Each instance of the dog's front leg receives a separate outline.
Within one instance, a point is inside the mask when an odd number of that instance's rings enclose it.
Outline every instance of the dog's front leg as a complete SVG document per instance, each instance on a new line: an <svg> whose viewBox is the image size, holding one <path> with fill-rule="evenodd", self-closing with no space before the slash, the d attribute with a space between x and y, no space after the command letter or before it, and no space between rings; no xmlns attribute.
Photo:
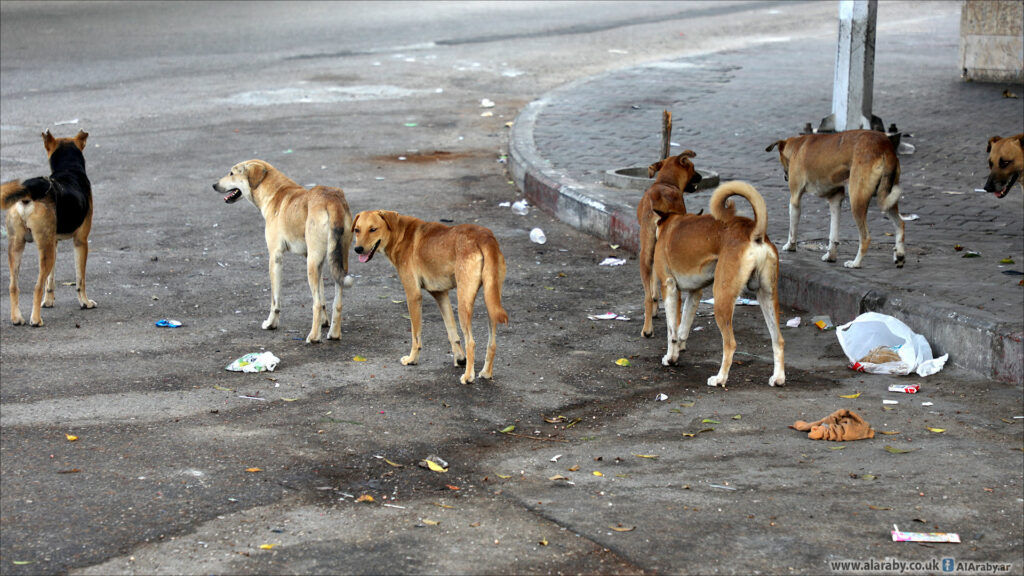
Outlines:
<svg viewBox="0 0 1024 576"><path fill-rule="evenodd" d="M8 249L9 269L10 274L9 283L9 288L11 311L11 320L13 325L23 325L25 321L20 310L19 299L20 291L18 281L22 257L26 242L26 238L24 234L13 233L10 237ZM8 225L12 224L9 220Z"/></svg>
<svg viewBox="0 0 1024 576"><path fill-rule="evenodd" d="M862 260L869 248L871 240L867 222L867 213L870 197L859 194L855 197L851 195L851 208L859 233L859 243L858 252L854 260L845 262L844 265L847 268L860 268ZM865 197L868 200L858 200Z"/></svg>
<svg viewBox="0 0 1024 576"><path fill-rule="evenodd" d="M667 353L662 359L662 364L666 366L675 364L678 358L679 350L679 343L677 330L679 317L679 295L678 288L674 279L668 278L662 282L662 296L664 303L665 314L667 329Z"/></svg>
<svg viewBox="0 0 1024 576"><path fill-rule="evenodd" d="M840 193L832 195L828 199L830 214L830 222L828 246L825 254L821 259L826 262L835 262L837 258L837 252L839 240L839 224L843 199L844 197L841 190Z"/></svg>
<svg viewBox="0 0 1024 576"><path fill-rule="evenodd" d="M41 319L40 310L43 301L45 284L46 284L55 264L56 250L56 238L51 238L41 235L35 235L39 253L39 272L37 281L34 291L33 306L30 318L30 322L31 326L40 327L44 325Z"/></svg>
<svg viewBox="0 0 1024 576"><path fill-rule="evenodd" d="M279 297L280 291L282 260L282 252L278 249L270 248L269 267L269 271L271 287L271 303L269 315L266 320L262 325L263 330L272 330L277 328L281 311Z"/></svg>
<svg viewBox="0 0 1024 576"><path fill-rule="evenodd" d="M687 293L685 299L680 316L681 322L678 329L679 346L681 351L685 351L689 334L696 315L697 306L702 296L702 290L698 289Z"/></svg>
<svg viewBox="0 0 1024 576"><path fill-rule="evenodd" d="M421 348L421 336L422 316L421 318L422 296L418 283L414 278L402 278L402 282L405 290L407 304L411 325L411 349L408 355L401 358L402 365L413 365L417 364Z"/></svg>
<svg viewBox="0 0 1024 576"><path fill-rule="evenodd" d="M466 363L466 357L460 342L455 322L449 295L449 291L438 291L436 292L430 292L438 304L445 326L452 351L454 366L458 366Z"/></svg>
<svg viewBox="0 0 1024 576"><path fill-rule="evenodd" d="M791 192L791 197L789 207L789 231L787 243L783 246L783 250L788 251L796 251L797 247L797 241L798 225L801 215L801 209L800 205L801 199L801 192Z"/></svg>

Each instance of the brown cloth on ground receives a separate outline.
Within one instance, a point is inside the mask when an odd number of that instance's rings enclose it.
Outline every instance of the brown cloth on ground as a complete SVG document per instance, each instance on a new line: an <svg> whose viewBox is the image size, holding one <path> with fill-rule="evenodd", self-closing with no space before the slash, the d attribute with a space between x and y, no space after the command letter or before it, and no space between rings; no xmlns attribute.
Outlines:
<svg viewBox="0 0 1024 576"><path fill-rule="evenodd" d="M846 409L839 409L827 417L815 422L796 421L790 428L802 431L809 431L808 438L815 440L849 441L874 438L875 432L868 423L854 412Z"/></svg>

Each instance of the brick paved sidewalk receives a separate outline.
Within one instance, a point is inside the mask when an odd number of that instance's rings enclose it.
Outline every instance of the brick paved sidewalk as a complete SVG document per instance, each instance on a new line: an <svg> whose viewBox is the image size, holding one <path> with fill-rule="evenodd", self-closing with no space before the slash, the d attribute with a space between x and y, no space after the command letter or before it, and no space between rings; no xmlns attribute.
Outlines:
<svg viewBox="0 0 1024 576"><path fill-rule="evenodd" d="M786 302L813 313L828 313L840 324L869 309L894 315L928 338L937 354L949 352L951 363L1012 383L1024 380L1024 287L1007 270L1024 271L1024 194L1019 186L1003 200L977 191L987 178L986 142L990 136L1024 133L1024 87L961 82L957 68L957 22L938 17L929 31L879 32L877 43L874 110L887 124L896 123L916 152L901 156L902 182L901 213L919 217L906 223L907 265L901 270L892 265L893 228L873 203L868 213L872 244L860 270L847 270L841 264L857 253L857 230L844 201L838 263L820 262L828 232L828 203L816 197L804 197L798 252L782 254L781 295ZM527 107L516 122L510 145L513 177L532 201L577 226L631 248L636 244L635 207L641 192L608 188L601 183L604 170L648 164L658 159L662 109L674 112L673 142L697 152L696 166L719 173L722 180L741 179L751 182L768 201L770 236L779 248L785 243L788 227L788 191L776 154L763 151L772 141L796 134L807 121L815 125L830 111L835 39L814 38L766 44L742 50L650 64L584 79L551 92ZM710 191L687 196L691 211L707 207ZM966 250L980 253L979 258L962 258ZM1003 98L1007 87L1021 98ZM1009 256L1015 265L1000 265ZM642 299L638 280L637 305Z"/></svg>

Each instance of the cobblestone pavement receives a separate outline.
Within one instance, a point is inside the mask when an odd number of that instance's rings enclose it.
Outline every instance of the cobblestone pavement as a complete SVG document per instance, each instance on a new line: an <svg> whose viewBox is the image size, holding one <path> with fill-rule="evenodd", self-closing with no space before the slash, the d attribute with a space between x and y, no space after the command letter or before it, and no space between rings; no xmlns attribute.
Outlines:
<svg viewBox="0 0 1024 576"><path fill-rule="evenodd" d="M1021 276L1006 273L1024 270L1024 196L1020 186L1003 200L979 191L987 176L986 140L1024 132L1024 91L1020 85L964 83L958 76L958 12L924 13L910 24L888 25L881 14L876 45L874 111L886 124L895 123L914 152L901 155L902 215L918 219L906 222L907 264L902 270L892 266L892 227L873 203L868 213L872 244L860 270L843 269L842 262L856 255L858 234L846 201L843 205L838 263L820 262L828 232L828 203L816 197L804 197L798 252L782 254L783 297L789 303L813 312L830 312L842 323L868 308L896 315L929 338L938 353L949 352L953 363L1005 380L1020 382L1024 299ZM830 112L835 36L820 36L797 40L779 39L746 49L652 63L581 80L548 93L523 112L512 136L513 172L541 205L547 203L536 191L538 178L611 217L581 217L581 226L630 247L636 241L635 207L641 192L609 188L601 183L605 170L646 165L659 158L662 110L673 112L673 153L688 148L697 151L696 166L719 173L722 180L741 179L751 182L768 201L770 236L779 248L785 242L788 228L788 191L776 152L764 152L769 143L798 133L807 122L815 126ZM710 189L687 197L691 212L707 206ZM546 207L557 212L566 199ZM973 250L980 257L963 257ZM999 263L1010 257L1016 264Z"/></svg>

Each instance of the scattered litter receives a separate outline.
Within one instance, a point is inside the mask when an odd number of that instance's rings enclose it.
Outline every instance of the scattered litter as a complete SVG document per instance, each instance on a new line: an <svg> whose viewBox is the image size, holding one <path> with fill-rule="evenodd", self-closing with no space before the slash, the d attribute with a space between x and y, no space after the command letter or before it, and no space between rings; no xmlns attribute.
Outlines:
<svg viewBox="0 0 1024 576"><path fill-rule="evenodd" d="M834 325L830 317L826 315L822 316L816 316L811 319L812 323L813 324L823 331L826 331L833 328Z"/></svg>
<svg viewBox="0 0 1024 576"><path fill-rule="evenodd" d="M882 400L883 404L892 405L898 404L900 403L896 400L884 399Z"/></svg>
<svg viewBox="0 0 1024 576"><path fill-rule="evenodd" d="M625 316L619 315L613 312L609 312L604 314L596 315L588 315L588 319L593 320L613 320L628 321L631 319Z"/></svg>
<svg viewBox="0 0 1024 576"><path fill-rule="evenodd" d="M436 455L432 455L417 463L421 467L426 468L436 472L448 472L448 463Z"/></svg>
<svg viewBox="0 0 1024 576"><path fill-rule="evenodd" d="M386 503L385 502L382 506L391 508L400 509L406 509L406 507L394 504Z"/></svg>
<svg viewBox="0 0 1024 576"><path fill-rule="evenodd" d="M546 236L543 231L539 228L533 228L530 233L530 240L534 243L542 245L546 243Z"/></svg>
<svg viewBox="0 0 1024 576"><path fill-rule="evenodd" d="M715 484L709 484L709 487L715 488L732 491L736 491L738 489L732 486Z"/></svg>
<svg viewBox="0 0 1024 576"><path fill-rule="evenodd" d="M648 459L652 459L656 460L660 457L658 455L650 454L633 454L633 456L640 458Z"/></svg>
<svg viewBox="0 0 1024 576"><path fill-rule="evenodd" d="M745 298L737 298L735 305L757 306L759 303L757 300ZM714 305L714 298L709 298L711 299L702 300L699 302L706 304Z"/></svg>
<svg viewBox="0 0 1024 576"><path fill-rule="evenodd" d="M608 53L613 54L618 54L623 55L628 54L628 51L620 49L610 49L609 48Z"/></svg>
<svg viewBox="0 0 1024 576"><path fill-rule="evenodd" d="M957 244L954 246L954 250L958 252L962 251L963 250L963 246L961 244Z"/></svg>
<svg viewBox="0 0 1024 576"><path fill-rule="evenodd" d="M511 202L505 201L507 202L502 202L498 204L498 207L509 207L511 206Z"/></svg>
<svg viewBox="0 0 1024 576"><path fill-rule="evenodd" d="M375 502L375 500L372 496L367 494L364 494L360 496L354 501L358 502L362 502L371 503Z"/></svg>
<svg viewBox="0 0 1024 576"><path fill-rule="evenodd" d="M257 395L239 395L236 397L246 399L263 401L267 401L267 398L260 397Z"/></svg>
<svg viewBox="0 0 1024 576"><path fill-rule="evenodd" d="M894 447L890 445L887 445L883 448L888 452L894 454L902 454L912 452L917 449L901 449Z"/></svg>
<svg viewBox="0 0 1024 576"><path fill-rule="evenodd" d="M414 127L418 126L418 124L414 122L408 122L403 124L406 127Z"/></svg>
<svg viewBox="0 0 1024 576"><path fill-rule="evenodd" d="M602 477L605 475L602 472L598 471L594 471L591 473L595 476Z"/></svg>
<svg viewBox="0 0 1024 576"><path fill-rule="evenodd" d="M237 371L253 373L267 371L273 371L281 360L272 353L268 351L260 353L249 353L237 359L226 367L226 370L233 371Z"/></svg>
<svg viewBox="0 0 1024 576"><path fill-rule="evenodd" d="M368 358L358 355L357 355L352 358L353 361L358 362L366 362Z"/></svg>
<svg viewBox="0 0 1024 576"><path fill-rule="evenodd" d="M943 433L947 430L940 428L926 427L926 431L927 430L933 433Z"/></svg>
<svg viewBox="0 0 1024 576"><path fill-rule="evenodd" d="M155 326L159 327L178 328L182 326L182 322L176 320L162 319L155 322Z"/></svg>
<svg viewBox="0 0 1024 576"><path fill-rule="evenodd" d="M618 266L626 264L627 259L621 258L608 257L598 264L601 266Z"/></svg>
<svg viewBox="0 0 1024 576"><path fill-rule="evenodd" d="M969 250L963 254L962 258L977 258L981 257L981 255L978 251Z"/></svg>
<svg viewBox="0 0 1024 576"><path fill-rule="evenodd" d="M529 211L529 205L525 199L516 202L511 205L511 210L517 215L526 215Z"/></svg>
<svg viewBox="0 0 1024 576"><path fill-rule="evenodd" d="M826 440L843 442L874 438L875 432L866 421L853 411L845 409L839 409L823 419L809 423L798 419L790 428L800 431L807 431L809 439L816 440Z"/></svg>
<svg viewBox="0 0 1024 576"><path fill-rule="evenodd" d="M1002 274L1013 276L1019 276L1024 275L1024 272L1015 270L1005 270L1001 272L1003 273Z"/></svg>
<svg viewBox="0 0 1024 576"><path fill-rule="evenodd" d="M930 346L924 337L915 333L901 321L890 316L873 312L867 312L839 328L837 334L840 345L850 361L854 370L867 373L905 375L913 372L923 377L936 373L942 369L948 358L948 353L938 358L933 358ZM871 351L880 346L892 347L898 350L899 360L880 363L860 362Z"/></svg>
<svg viewBox="0 0 1024 576"><path fill-rule="evenodd" d="M552 462L556 462L564 455L559 454L557 455L556 455L549 460Z"/></svg>
<svg viewBox="0 0 1024 576"><path fill-rule="evenodd" d="M896 384L892 384L888 386L888 391L893 392L899 392L901 393L914 394L920 391L920 385L916 384L906 385Z"/></svg>
<svg viewBox="0 0 1024 576"><path fill-rule="evenodd" d="M1015 264L1015 261L1010 257L1006 257L1008 258L1004 258L999 261L1000 264Z"/></svg>
<svg viewBox="0 0 1024 576"><path fill-rule="evenodd" d="M630 361L626 358L620 358L615 361L615 363L619 366L627 367L631 366L631 365Z"/></svg>
<svg viewBox="0 0 1024 576"><path fill-rule="evenodd" d="M65 434L66 438L69 442L73 442L78 440L78 436L69 434Z"/></svg>
<svg viewBox="0 0 1024 576"><path fill-rule="evenodd" d="M901 155L913 155L916 149L914 145L904 142L900 142L896 152Z"/></svg>
<svg viewBox="0 0 1024 576"><path fill-rule="evenodd" d="M891 533L893 542L921 542L944 543L960 543L960 536L956 533L937 533L901 532L895 524Z"/></svg>
<svg viewBox="0 0 1024 576"><path fill-rule="evenodd" d="M922 402L921 405L926 407L928 406L932 406L934 405L933 402Z"/></svg>
<svg viewBox="0 0 1024 576"><path fill-rule="evenodd" d="M480 106L482 108L491 108L495 106L495 103L489 99L485 98L484 97L481 101Z"/></svg>
<svg viewBox="0 0 1024 576"><path fill-rule="evenodd" d="M663 393L659 393L654 400L659 401L664 401L668 400L668 396L667 395Z"/></svg>
<svg viewBox="0 0 1024 576"><path fill-rule="evenodd" d="M903 215L901 214L900 216L903 221L912 221L920 219L918 214Z"/></svg>
<svg viewBox="0 0 1024 576"><path fill-rule="evenodd" d="M74 119L55 122L53 126L70 125L75 125L79 123L79 118L74 118Z"/></svg>
<svg viewBox="0 0 1024 576"><path fill-rule="evenodd" d="M493 116L493 112L491 111L486 111L482 113L479 115L482 117L491 117Z"/></svg>
<svg viewBox="0 0 1024 576"><path fill-rule="evenodd" d="M292 149L288 149L283 151L283 154L292 154L293 152L293 150Z"/></svg>
<svg viewBox="0 0 1024 576"><path fill-rule="evenodd" d="M276 545L277 544L263 544L259 546L260 549L265 550L269 550L273 549Z"/></svg>
<svg viewBox="0 0 1024 576"><path fill-rule="evenodd" d="M859 392L856 393L847 395L842 395L838 396L841 398L848 399L855 399L857 398L862 394Z"/></svg>
<svg viewBox="0 0 1024 576"><path fill-rule="evenodd" d="M800 326L801 322L801 317L796 317L792 318L786 322L786 326L788 327L795 328Z"/></svg>
<svg viewBox="0 0 1024 576"><path fill-rule="evenodd" d="M1017 99L1018 95L1008 89L1005 89L1002 94L1003 98Z"/></svg>
<svg viewBox="0 0 1024 576"><path fill-rule="evenodd" d="M882 345L873 349L866 355L859 360L862 363L882 364L890 362L900 362L899 350L902 346L886 346Z"/></svg>

